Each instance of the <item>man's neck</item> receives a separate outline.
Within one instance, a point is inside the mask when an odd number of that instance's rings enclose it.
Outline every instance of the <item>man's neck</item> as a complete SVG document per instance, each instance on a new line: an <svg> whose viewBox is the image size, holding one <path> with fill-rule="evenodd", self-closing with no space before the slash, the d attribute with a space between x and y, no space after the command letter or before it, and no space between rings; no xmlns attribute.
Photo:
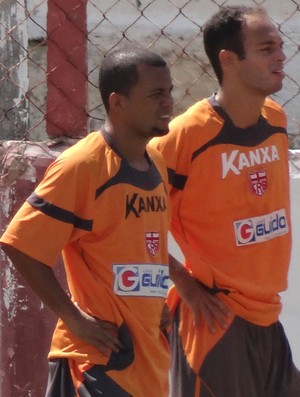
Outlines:
<svg viewBox="0 0 300 397"><path fill-rule="evenodd" d="M219 104L231 119L234 125L240 128L246 128L256 124L261 114L261 110L265 100L265 98L261 97L249 96L243 95L239 95L239 93L225 93L221 88L216 95L216 99Z"/></svg>
<svg viewBox="0 0 300 397"><path fill-rule="evenodd" d="M142 139L135 139L127 134L125 130L116 129L110 124L105 123L105 131L109 134L111 141L114 146L131 167L136 169L140 171L146 171L149 167L149 162L145 155L147 142Z"/></svg>

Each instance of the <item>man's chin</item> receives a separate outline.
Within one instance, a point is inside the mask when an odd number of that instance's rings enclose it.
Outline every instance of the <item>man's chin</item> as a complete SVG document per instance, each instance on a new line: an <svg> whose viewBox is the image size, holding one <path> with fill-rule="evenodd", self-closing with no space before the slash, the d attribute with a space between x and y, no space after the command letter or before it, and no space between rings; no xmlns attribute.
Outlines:
<svg viewBox="0 0 300 397"><path fill-rule="evenodd" d="M157 137L161 137L167 135L169 131L169 129L163 129L156 128L152 129L151 139L152 138Z"/></svg>

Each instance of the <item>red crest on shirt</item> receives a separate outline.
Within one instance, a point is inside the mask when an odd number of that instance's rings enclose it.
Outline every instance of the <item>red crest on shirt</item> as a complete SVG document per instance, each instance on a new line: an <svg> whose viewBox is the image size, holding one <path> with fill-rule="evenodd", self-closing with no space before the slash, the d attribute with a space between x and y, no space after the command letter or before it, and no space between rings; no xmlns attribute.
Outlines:
<svg viewBox="0 0 300 397"><path fill-rule="evenodd" d="M146 245L148 250L150 254L154 256L158 252L159 246L159 233L157 232L146 232L145 235L146 241Z"/></svg>
<svg viewBox="0 0 300 397"><path fill-rule="evenodd" d="M268 182L266 169L262 171L259 171L251 173L249 173L249 175L252 187L253 192L259 196L262 196L265 192L268 186Z"/></svg>

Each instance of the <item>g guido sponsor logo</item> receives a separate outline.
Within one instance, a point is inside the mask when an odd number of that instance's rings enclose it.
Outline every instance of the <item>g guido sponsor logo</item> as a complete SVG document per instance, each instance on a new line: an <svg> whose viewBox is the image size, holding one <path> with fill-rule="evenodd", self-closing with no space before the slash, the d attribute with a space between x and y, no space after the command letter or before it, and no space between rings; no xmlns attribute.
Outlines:
<svg viewBox="0 0 300 397"><path fill-rule="evenodd" d="M285 234L289 231L285 210L282 209L277 211L257 217L241 220L234 222L234 228L236 241L236 245L239 246L253 244L263 242L273 238L275 238Z"/></svg>
<svg viewBox="0 0 300 397"><path fill-rule="evenodd" d="M161 297L165 298L168 290L169 272L167 265L158 264L113 264L113 271L115 276L114 283L114 291L117 295L126 296L140 296Z"/></svg>

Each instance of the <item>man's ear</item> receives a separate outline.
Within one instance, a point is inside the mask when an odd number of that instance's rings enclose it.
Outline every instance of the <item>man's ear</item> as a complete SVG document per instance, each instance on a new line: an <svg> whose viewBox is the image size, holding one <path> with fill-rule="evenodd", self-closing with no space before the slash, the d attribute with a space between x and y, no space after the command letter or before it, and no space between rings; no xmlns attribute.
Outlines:
<svg viewBox="0 0 300 397"><path fill-rule="evenodd" d="M110 109L111 111L118 112L122 111L123 107L125 104L125 96L114 92L112 92L109 97L109 101Z"/></svg>
<svg viewBox="0 0 300 397"><path fill-rule="evenodd" d="M219 56L220 63L223 70L226 70L235 66L237 59L238 61L238 56L233 51L225 50L224 49L220 51Z"/></svg>

